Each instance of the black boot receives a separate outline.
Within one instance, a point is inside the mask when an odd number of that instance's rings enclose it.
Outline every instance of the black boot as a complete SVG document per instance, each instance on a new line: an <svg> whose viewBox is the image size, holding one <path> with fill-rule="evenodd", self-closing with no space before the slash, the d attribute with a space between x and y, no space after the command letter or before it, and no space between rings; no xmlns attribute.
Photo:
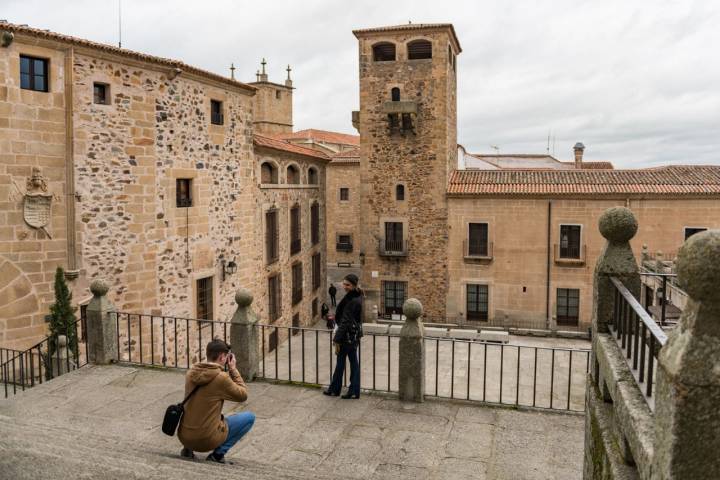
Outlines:
<svg viewBox="0 0 720 480"><path fill-rule="evenodd" d="M206 458L206 462L207 461L223 464L233 465L232 461L225 460L224 455L219 455L213 452L214 453L210 453Z"/></svg>
<svg viewBox="0 0 720 480"><path fill-rule="evenodd" d="M359 399L359 394L353 394L349 392L341 396L342 399Z"/></svg>
<svg viewBox="0 0 720 480"><path fill-rule="evenodd" d="M322 394L329 396L339 396L339 392L334 392L329 389L323 390Z"/></svg>
<svg viewBox="0 0 720 480"><path fill-rule="evenodd" d="M185 447L181 450L180 455L183 458L190 459L194 459L195 457L193 451Z"/></svg>

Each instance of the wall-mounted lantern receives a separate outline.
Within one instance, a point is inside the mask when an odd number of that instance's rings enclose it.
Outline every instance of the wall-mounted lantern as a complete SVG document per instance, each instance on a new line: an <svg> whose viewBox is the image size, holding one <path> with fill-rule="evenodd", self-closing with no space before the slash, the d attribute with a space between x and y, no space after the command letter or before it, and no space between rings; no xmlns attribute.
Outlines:
<svg viewBox="0 0 720 480"><path fill-rule="evenodd" d="M234 259L228 262L223 258L221 261L222 281L225 281L227 275L234 275L237 271L237 265Z"/></svg>

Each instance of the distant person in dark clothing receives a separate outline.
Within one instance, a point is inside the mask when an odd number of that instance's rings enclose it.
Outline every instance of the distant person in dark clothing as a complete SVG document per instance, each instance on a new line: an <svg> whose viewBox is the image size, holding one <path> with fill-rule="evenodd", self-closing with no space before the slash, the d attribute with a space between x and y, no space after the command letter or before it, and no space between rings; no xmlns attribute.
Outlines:
<svg viewBox="0 0 720 480"><path fill-rule="evenodd" d="M334 328L334 317L330 315L328 315L330 310L326 303L323 303L321 307L321 318L326 321L326 326L329 330Z"/></svg>
<svg viewBox="0 0 720 480"><path fill-rule="evenodd" d="M336 396L340 395L346 359L350 361L350 385L346 394L342 395L342 399L359 398L360 390L360 369L358 357L358 346L363 335L362 324L363 291L358 287L358 276L349 273L344 279L342 284L345 291L345 295L336 309L337 328L333 339L337 361L335 370L333 374L331 383L327 390L323 391L324 395Z"/></svg>
<svg viewBox="0 0 720 480"><path fill-rule="evenodd" d="M337 290L334 284L331 284L328 290L331 300L331 304L332 306L336 306L336 296ZM336 317L337 319L337 314Z"/></svg>

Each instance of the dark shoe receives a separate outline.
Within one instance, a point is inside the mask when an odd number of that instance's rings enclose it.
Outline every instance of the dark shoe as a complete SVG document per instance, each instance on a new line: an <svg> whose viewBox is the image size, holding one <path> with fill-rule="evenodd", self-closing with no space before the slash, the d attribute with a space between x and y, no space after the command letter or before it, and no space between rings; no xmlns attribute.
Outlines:
<svg viewBox="0 0 720 480"><path fill-rule="evenodd" d="M233 463L234 462L225 460L224 455L218 455L214 453L210 453L206 458L206 462L207 461L223 464L233 465Z"/></svg>
<svg viewBox="0 0 720 480"><path fill-rule="evenodd" d="M339 392L334 392L328 389L327 390L323 390L323 392L322 393L327 396L339 396Z"/></svg>
<svg viewBox="0 0 720 480"><path fill-rule="evenodd" d="M352 394L348 392L347 394L341 396L342 399L359 399L359 394Z"/></svg>
<svg viewBox="0 0 720 480"><path fill-rule="evenodd" d="M193 459L195 458L193 451L187 448L183 448L180 453L180 455L182 458Z"/></svg>

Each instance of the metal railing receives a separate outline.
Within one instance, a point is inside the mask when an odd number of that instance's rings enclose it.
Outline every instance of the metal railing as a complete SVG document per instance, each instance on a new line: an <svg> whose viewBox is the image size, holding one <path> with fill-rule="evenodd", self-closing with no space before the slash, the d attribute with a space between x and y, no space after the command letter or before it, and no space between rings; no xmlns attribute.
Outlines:
<svg viewBox="0 0 720 480"><path fill-rule="evenodd" d="M619 279L612 277L610 279L615 288L613 318L609 328L616 338L618 344L625 354L627 362L640 388L643 392L650 407L654 410L654 402L652 398L653 385L655 376L657 359L660 348L666 343L667 337L663 331L644 309L632 294Z"/></svg>
<svg viewBox="0 0 720 480"><path fill-rule="evenodd" d="M3 349L9 356L2 356L0 364L0 379L2 383L5 398L12 394L28 389L65 373L79 368L87 364L87 344L82 341L82 322L78 320L63 333L67 337L67 355L61 355L61 349L57 348L58 340L62 333L51 335L24 351L11 350Z"/></svg>
<svg viewBox="0 0 720 480"><path fill-rule="evenodd" d="M337 242L336 245L336 251L341 252L352 252L353 250L353 244L351 243L345 243Z"/></svg>
<svg viewBox="0 0 720 480"><path fill-rule="evenodd" d="M466 239L463 242L463 252L464 258L469 260L473 259L482 260L488 260L493 258L493 242L471 242Z"/></svg>
<svg viewBox="0 0 720 480"><path fill-rule="evenodd" d="M667 295L668 289L668 283L678 289L676 279L678 274L647 272L640 272L640 275L655 278L660 278L662 283L661 287L660 306L661 317L660 322L661 327L666 325L666 311L669 300Z"/></svg>
<svg viewBox="0 0 720 480"><path fill-rule="evenodd" d="M564 248L557 244L554 244L554 262L560 264L567 264L584 265L586 261L586 245L570 245Z"/></svg>
<svg viewBox="0 0 720 480"><path fill-rule="evenodd" d="M408 255L408 240L399 240L379 239L379 252L380 256L399 257L404 257Z"/></svg>

